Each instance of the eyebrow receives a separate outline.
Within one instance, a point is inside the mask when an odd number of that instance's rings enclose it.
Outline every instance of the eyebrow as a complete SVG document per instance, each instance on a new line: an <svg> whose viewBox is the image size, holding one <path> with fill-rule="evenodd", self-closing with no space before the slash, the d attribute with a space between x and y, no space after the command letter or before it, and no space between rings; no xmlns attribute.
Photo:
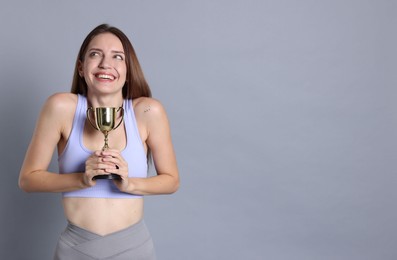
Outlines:
<svg viewBox="0 0 397 260"><path fill-rule="evenodd" d="M91 51L98 51L103 52L103 50L99 48L92 48L88 50L88 52ZM124 51L113 50L110 52L114 53L121 54L125 55Z"/></svg>

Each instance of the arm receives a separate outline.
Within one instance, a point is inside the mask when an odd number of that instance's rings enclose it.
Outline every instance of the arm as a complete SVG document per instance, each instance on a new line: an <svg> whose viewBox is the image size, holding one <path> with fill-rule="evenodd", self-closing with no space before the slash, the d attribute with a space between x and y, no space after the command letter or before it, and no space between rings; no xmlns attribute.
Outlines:
<svg viewBox="0 0 397 260"><path fill-rule="evenodd" d="M48 98L43 107L37 122L36 127L29 146L27 150L23 164L21 168L19 179L19 187L26 192L60 192L80 189L86 186L83 177L83 173L65 174L55 174L48 171L48 167L55 149L61 138L64 138L68 128L67 125L70 124L70 129L77 100L73 95L64 93L65 94L56 94Z"/></svg>
<svg viewBox="0 0 397 260"><path fill-rule="evenodd" d="M162 105L156 100L148 98L145 98L135 106L136 116L139 121L141 135L149 148L151 149L153 160L157 175L149 178L128 178L127 182L124 177L122 182L116 183L122 191L134 194L141 195L169 194L176 192L179 187L179 176L176 159L171 137L170 127L166 113Z"/></svg>

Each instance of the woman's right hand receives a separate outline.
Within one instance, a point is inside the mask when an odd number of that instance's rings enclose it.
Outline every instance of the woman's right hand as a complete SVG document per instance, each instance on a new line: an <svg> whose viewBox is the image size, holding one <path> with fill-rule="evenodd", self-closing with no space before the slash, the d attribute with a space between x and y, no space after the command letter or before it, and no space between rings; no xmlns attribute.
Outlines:
<svg viewBox="0 0 397 260"><path fill-rule="evenodd" d="M101 151L96 151L86 160L85 165L85 173L83 177L84 184L91 188L93 186L97 183L94 179L95 176L105 174L104 168L106 168L106 163L103 162L101 155Z"/></svg>

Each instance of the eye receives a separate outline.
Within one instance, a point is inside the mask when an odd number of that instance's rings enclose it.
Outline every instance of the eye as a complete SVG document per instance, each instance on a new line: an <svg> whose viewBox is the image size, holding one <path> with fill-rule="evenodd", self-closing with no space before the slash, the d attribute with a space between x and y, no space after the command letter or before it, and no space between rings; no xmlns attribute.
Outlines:
<svg viewBox="0 0 397 260"><path fill-rule="evenodd" d="M100 56L100 53L96 51L93 51L89 53L90 58L91 57L95 57Z"/></svg>
<svg viewBox="0 0 397 260"><path fill-rule="evenodd" d="M120 60L124 60L124 57L122 55L118 54L114 56L115 59Z"/></svg>

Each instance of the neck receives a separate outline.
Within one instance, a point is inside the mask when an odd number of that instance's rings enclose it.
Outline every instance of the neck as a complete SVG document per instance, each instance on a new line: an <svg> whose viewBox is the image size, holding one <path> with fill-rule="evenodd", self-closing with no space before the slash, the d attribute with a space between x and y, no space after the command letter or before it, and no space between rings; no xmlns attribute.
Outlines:
<svg viewBox="0 0 397 260"><path fill-rule="evenodd" d="M118 94L119 95L102 95L104 96L89 95L89 93L88 92L87 98L87 102L89 107L97 108L98 107L122 107L123 105L123 99L122 95Z"/></svg>

